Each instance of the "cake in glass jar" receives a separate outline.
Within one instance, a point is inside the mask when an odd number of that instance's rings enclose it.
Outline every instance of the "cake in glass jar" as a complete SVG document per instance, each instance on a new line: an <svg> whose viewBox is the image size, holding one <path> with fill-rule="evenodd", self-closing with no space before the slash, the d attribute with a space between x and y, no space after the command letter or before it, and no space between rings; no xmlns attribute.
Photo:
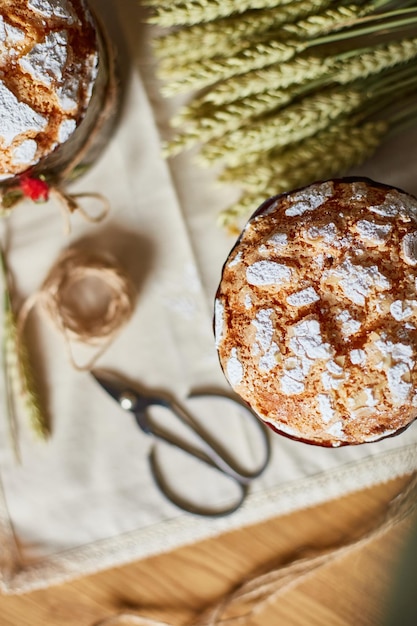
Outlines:
<svg viewBox="0 0 417 626"><path fill-rule="evenodd" d="M106 141L117 108L116 87L111 49L103 32L84 0L2 0L0 11L0 184L3 196L29 178L53 183L71 179L94 162Z"/></svg>
<svg viewBox="0 0 417 626"><path fill-rule="evenodd" d="M215 335L221 366L231 386L252 408L263 422L274 430L295 440L330 447L367 443L398 434L413 423L417 415L417 198L401 190L363 178L345 178L320 182L268 199L251 217L225 262L215 302Z"/></svg>

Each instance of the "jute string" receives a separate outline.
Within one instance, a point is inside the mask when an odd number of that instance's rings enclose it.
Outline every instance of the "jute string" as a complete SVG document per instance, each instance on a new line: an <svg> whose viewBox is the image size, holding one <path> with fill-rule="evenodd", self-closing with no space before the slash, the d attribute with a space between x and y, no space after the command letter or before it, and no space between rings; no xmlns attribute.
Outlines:
<svg viewBox="0 0 417 626"><path fill-rule="evenodd" d="M241 623L253 617L285 592L299 584L318 569L363 547L372 541L382 536L399 523L405 520L417 510L417 474L413 474L405 489L391 500L384 514L377 519L371 529L360 536L352 538L338 545L304 554L290 562L254 576L240 584L215 605L195 618L188 626L215 626ZM174 624L160 621L133 613L122 613L105 619L95 623L94 626L174 626ZM227 618L227 613L233 610L235 615Z"/></svg>
<svg viewBox="0 0 417 626"><path fill-rule="evenodd" d="M26 299L20 309L17 318L17 331L22 336L30 313L36 306L63 336L69 359L74 368L81 371L90 369L130 318L133 312L135 299L135 290L131 279L115 259L108 256L93 254L74 248L70 248L63 252L51 269L40 288ZM99 281L101 296L105 295L103 306L94 311L95 315L81 315L79 307L72 306L75 296L70 297L84 281ZM74 342L97 348L93 357L81 365L75 361L72 347Z"/></svg>
<svg viewBox="0 0 417 626"><path fill-rule="evenodd" d="M66 231L70 232L70 216L76 210L88 221L93 223L102 221L109 212L110 206L106 197L97 192L74 194L67 193L64 186L71 174L87 155L101 134L105 126L115 113L119 96L119 88L116 75L116 54L112 43L107 35L105 28L101 28L101 33L107 54L108 76L108 82L105 99L95 122L94 128L80 149L73 158L61 172L59 178L59 182L50 188L50 195L56 199L63 209L63 214L66 221ZM95 199L101 206L101 211L95 215L89 214L79 202L85 199Z"/></svg>
<svg viewBox="0 0 417 626"><path fill-rule="evenodd" d="M65 233L69 235L71 228L70 215L76 211L88 222L93 223L99 223L107 216L110 211L110 205L108 199L103 195L97 192L91 192L75 194L69 194L62 185L52 185L49 190L50 197L56 200L61 208L64 219ZM89 214L83 207L80 201L85 199L95 199L101 207L100 212L95 215Z"/></svg>

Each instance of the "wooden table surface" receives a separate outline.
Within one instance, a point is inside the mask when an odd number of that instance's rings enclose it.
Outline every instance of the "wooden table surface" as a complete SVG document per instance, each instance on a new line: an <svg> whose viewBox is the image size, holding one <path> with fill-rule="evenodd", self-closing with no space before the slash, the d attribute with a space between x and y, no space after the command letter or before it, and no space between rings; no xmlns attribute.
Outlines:
<svg viewBox="0 0 417 626"><path fill-rule="evenodd" d="M345 541L355 534L369 530L376 518L383 513L390 499L404 487L409 478L404 477L323 505L274 519L139 562L103 572L59 586L19 596L0 596L0 626L93 626L112 616L128 612L180 626L190 624L198 613L217 601L244 580L260 572L286 562L306 548L322 548ZM382 536L318 569L244 622L244 626L382 626L401 554L412 527L412 519L397 525Z"/></svg>

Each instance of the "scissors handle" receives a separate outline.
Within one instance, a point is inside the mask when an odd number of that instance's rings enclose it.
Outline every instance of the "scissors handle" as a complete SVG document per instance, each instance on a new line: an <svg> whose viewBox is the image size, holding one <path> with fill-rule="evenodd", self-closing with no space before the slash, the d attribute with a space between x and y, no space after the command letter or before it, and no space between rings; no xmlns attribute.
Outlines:
<svg viewBox="0 0 417 626"><path fill-rule="evenodd" d="M168 396L138 391L137 387L132 387L117 376L108 372L92 372L95 379L123 409L129 411L134 417L137 424L143 432L180 450L220 473L237 488L237 496L231 503L220 509L197 505L186 498L171 487L158 457L157 450L159 446L152 446L149 457L150 467L155 483L166 498L185 511L209 517L229 515L241 506L247 495L250 482L261 475L268 464L271 455L269 433L267 429L247 405L238 398L225 393L199 393L191 395L190 398L218 398L231 403L238 407L240 412L257 427L263 446L264 456L259 466L253 471L245 470L218 440L207 431L201 420L197 420L187 409ZM165 422L153 419L149 409L155 406L160 406L172 413L192 434L195 443L164 426Z"/></svg>
<svg viewBox="0 0 417 626"><path fill-rule="evenodd" d="M179 403L159 397L148 397L147 402L148 407L157 405L165 408L174 413L183 424L197 436L201 447L195 446L174 433L148 421L146 425L148 432L158 439L181 450L216 469L243 484L248 484L262 474L269 462L271 452L269 434L265 427L251 410L241 402L228 395L219 393L194 393L189 396L190 399L195 398L213 397L227 400L237 406L258 428L264 449L264 457L259 467L252 471L246 471L235 462L225 448L219 444L217 440L207 432L201 424ZM139 424L139 413L134 412Z"/></svg>
<svg viewBox="0 0 417 626"><path fill-rule="evenodd" d="M249 417L258 428L264 448L264 456L260 465L253 471L246 471L235 463L227 452L202 426L195 418L178 403L160 398L148 398L149 406L155 404L166 408L173 412L198 438L201 447L195 446L175 434L156 425L149 426L151 433L155 438L179 449L218 471L237 486L239 495L231 505L221 509L214 509L203 506L198 506L189 501L172 488L165 476L158 458L157 446L152 447L149 457L150 466L153 477L158 487L169 500L187 512L210 517L218 517L228 515L234 512L241 506L247 495L249 483L262 474L269 462L271 451L268 431L255 415L246 405L226 394L216 393L200 393L189 396L191 398L216 397L238 405L239 409Z"/></svg>
<svg viewBox="0 0 417 626"><path fill-rule="evenodd" d="M230 505L221 508L217 508L201 505L197 505L174 489L170 484L165 475L158 459L158 446L153 446L149 455L149 461L151 473L156 485L162 493L170 502L184 511L195 515L214 518L227 516L233 513L239 509L248 495L249 485L238 481L228 474L222 472L225 477L232 480L238 491L237 496Z"/></svg>

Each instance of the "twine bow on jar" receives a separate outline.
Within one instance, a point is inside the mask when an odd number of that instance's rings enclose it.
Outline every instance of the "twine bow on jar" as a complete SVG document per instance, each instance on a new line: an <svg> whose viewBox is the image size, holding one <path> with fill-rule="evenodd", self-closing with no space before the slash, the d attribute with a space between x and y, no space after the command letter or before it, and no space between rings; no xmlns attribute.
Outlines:
<svg viewBox="0 0 417 626"><path fill-rule="evenodd" d="M67 192L63 184L54 183L50 184L42 177L31 177L26 175L19 178L18 183L14 186L7 189L0 193L0 203L3 215L7 214L8 211L27 199L37 203L41 203L46 202L50 199L55 199L62 210L65 223L65 230L67 234L71 231L70 222L70 216L76 211L80 213L85 220L91 223L97 223L102 221L108 214L110 210L110 205L108 199L100 193L96 192L87 192L75 194L71 194ZM90 214L83 206L83 201L94 199L101 208L97 214Z"/></svg>

